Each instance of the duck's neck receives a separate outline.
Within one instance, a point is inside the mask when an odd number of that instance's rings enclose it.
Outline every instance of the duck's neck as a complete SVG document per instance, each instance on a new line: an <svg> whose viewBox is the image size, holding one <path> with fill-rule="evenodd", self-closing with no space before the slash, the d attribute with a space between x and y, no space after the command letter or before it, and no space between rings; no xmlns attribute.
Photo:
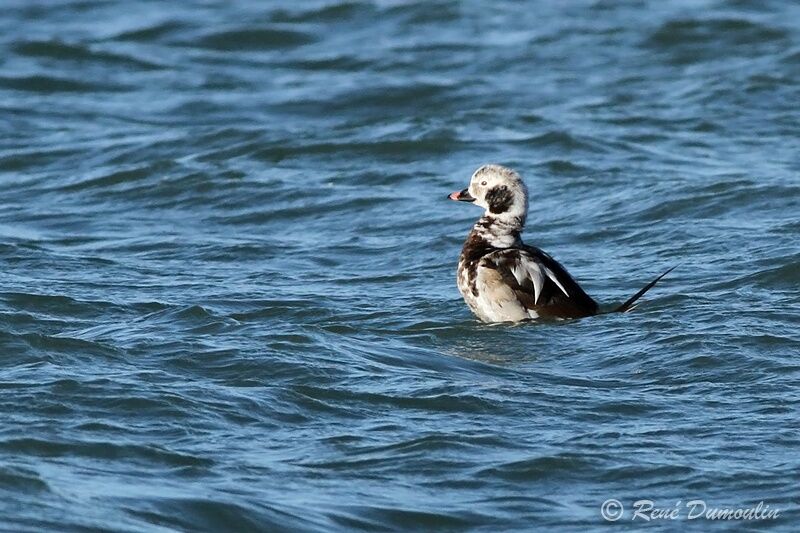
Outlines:
<svg viewBox="0 0 800 533"><path fill-rule="evenodd" d="M470 234L481 238L488 245L495 248L508 248L521 245L522 243L520 234L524 225L525 221L524 217L503 215L494 215L488 212L475 223Z"/></svg>

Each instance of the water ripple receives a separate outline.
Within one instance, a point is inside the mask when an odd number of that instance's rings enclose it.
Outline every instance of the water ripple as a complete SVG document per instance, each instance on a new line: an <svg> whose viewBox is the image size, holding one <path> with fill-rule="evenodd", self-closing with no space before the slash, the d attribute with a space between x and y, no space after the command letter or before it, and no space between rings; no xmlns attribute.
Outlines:
<svg viewBox="0 0 800 533"><path fill-rule="evenodd" d="M745 506L762 501L781 510L781 519L761 525L790 532L797 521L796 494L800 300L797 159L800 8L790 1L638 2L523 2L310 0L302 3L226 2L130 3L78 0L38 3L12 0L0 16L0 264L0 494L0 521L7 530L242 531L593 529L603 522L598 508L609 497L629 505L644 497L666 507L698 497L713 505ZM445 198L466 186L473 170L488 161L511 165L523 173L531 193L525 240L550 252L605 308L622 301L667 267L678 265L633 311L568 322L485 326L474 321L455 287L455 265L465 234L481 210Z"/></svg>

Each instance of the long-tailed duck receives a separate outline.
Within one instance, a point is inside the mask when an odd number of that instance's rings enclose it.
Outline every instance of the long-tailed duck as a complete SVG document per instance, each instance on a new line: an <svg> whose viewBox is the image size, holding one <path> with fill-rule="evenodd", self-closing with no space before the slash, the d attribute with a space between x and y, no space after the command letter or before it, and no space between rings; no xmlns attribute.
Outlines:
<svg viewBox="0 0 800 533"><path fill-rule="evenodd" d="M527 188L517 172L499 165L484 165L472 175L468 189L451 193L447 198L457 201L470 202L485 209L483 216L475 223L466 240L459 259L457 274L458 288L473 313L484 322L515 322L540 318L562 319L583 317L598 314L599 306L578 284L560 263L538 248L523 243L520 233L525 224L528 208ZM632 309L636 301L672 269L670 269L650 283L613 311L626 312Z"/></svg>

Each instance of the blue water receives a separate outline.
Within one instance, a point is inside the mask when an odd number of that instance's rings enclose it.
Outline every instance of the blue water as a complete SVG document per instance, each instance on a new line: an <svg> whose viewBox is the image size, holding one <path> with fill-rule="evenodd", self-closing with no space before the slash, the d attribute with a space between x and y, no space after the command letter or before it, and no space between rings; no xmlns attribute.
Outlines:
<svg viewBox="0 0 800 533"><path fill-rule="evenodd" d="M771 528L794 531L800 519L800 293L800 4L775 0L510 2L372 0L124 2L105 0L4 1L0 16L0 524L7 531L75 531L586 530L605 526L600 504L613 497L625 507L620 523L657 530ZM603 304L620 302L669 266L681 265L645 297L636 312L559 323L487 326L473 319L455 287L456 257L478 209L445 200L447 193L465 187L473 170L488 161L510 165L526 177L532 200L525 240L553 254ZM771 507L780 516L757 521L687 520L633 518L632 504L643 498L667 510L701 498L710 507Z"/></svg>

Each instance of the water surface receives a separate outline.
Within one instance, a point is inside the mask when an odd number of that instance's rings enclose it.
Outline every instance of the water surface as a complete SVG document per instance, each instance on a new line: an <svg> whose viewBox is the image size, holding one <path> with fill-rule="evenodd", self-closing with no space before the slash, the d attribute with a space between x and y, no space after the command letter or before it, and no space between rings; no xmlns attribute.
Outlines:
<svg viewBox="0 0 800 533"><path fill-rule="evenodd" d="M7 530L223 531L334 530L584 530L605 525L599 506L610 497L621 500L629 527L633 500L651 499L663 508L698 497L715 506L750 507L762 502L783 512L768 523L651 522L651 529L773 526L790 532L798 521L800 258L800 7L793 2L740 0L641 2L317 1L146 2L9 0L0 16L0 520ZM681 265L631 314L552 324L487 327L470 316L455 287L455 262L477 209L444 200L487 161L511 165L525 176L532 194L526 240L552 253L602 303L620 302L668 266Z"/></svg>

